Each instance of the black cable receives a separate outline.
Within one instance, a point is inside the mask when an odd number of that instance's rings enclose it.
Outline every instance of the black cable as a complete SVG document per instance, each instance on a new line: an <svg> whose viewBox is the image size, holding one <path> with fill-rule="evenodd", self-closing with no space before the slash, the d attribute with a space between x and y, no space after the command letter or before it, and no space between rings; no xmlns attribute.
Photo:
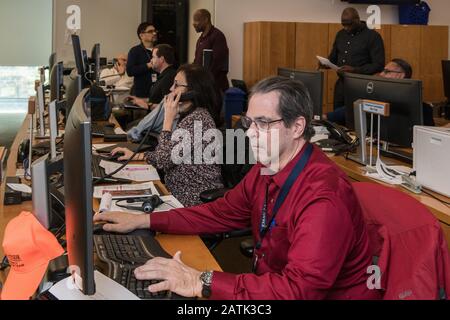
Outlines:
<svg viewBox="0 0 450 320"><path fill-rule="evenodd" d="M443 204L449 207L450 207L450 202L447 202L439 198L431 193L426 191L422 189L422 192L428 195L437 200Z"/></svg>

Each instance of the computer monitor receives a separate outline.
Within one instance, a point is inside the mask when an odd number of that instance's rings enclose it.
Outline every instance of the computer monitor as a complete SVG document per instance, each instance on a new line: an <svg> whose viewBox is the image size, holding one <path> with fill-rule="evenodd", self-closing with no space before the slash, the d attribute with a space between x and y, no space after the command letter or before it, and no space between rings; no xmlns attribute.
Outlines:
<svg viewBox="0 0 450 320"><path fill-rule="evenodd" d="M53 70L52 69L54 66L56 62L57 57L56 53L52 53L49 58L49 70Z"/></svg>
<svg viewBox="0 0 450 320"><path fill-rule="evenodd" d="M99 82L100 74L100 44L95 44L92 49L91 54L91 60L94 65L94 69L95 78L94 78L97 83Z"/></svg>
<svg viewBox="0 0 450 320"><path fill-rule="evenodd" d="M64 71L63 62L57 62L59 63L55 64L51 70L50 79L50 101L61 101L62 99L62 94L61 90L63 86L63 73Z"/></svg>
<svg viewBox="0 0 450 320"><path fill-rule="evenodd" d="M283 77L287 77L296 80L301 81L307 88L310 93L313 103L313 113L315 119L321 119L323 112L323 97L324 77L323 72L319 71L312 71L298 70L286 68L278 68L278 75Z"/></svg>
<svg viewBox="0 0 450 320"><path fill-rule="evenodd" d="M66 229L67 245L69 264L77 286L85 295L95 295L94 266L93 237L93 191L91 167L92 159L91 130L91 123L86 112L89 108L89 89L84 89L76 99L68 118L65 132L64 153L64 173L66 220Z"/></svg>
<svg viewBox="0 0 450 320"><path fill-rule="evenodd" d="M82 52L83 62L84 66L84 70L89 70L89 58L87 54L87 51L83 49Z"/></svg>
<svg viewBox="0 0 450 320"><path fill-rule="evenodd" d="M450 102L450 60L443 60L442 63L443 77L444 91L445 95Z"/></svg>
<svg viewBox="0 0 450 320"><path fill-rule="evenodd" d="M72 108L78 96L81 92L83 88L82 78L80 75L76 75L74 79L70 79L70 81L67 87L66 94L66 107L64 117L65 115L66 123Z"/></svg>
<svg viewBox="0 0 450 320"><path fill-rule="evenodd" d="M78 74L82 77L83 84L83 88L87 86L87 82L85 76L86 74L89 69L89 67L88 63L85 63L82 50L81 48L80 39L78 35L72 35L72 43L74 54L75 61Z"/></svg>
<svg viewBox="0 0 450 320"><path fill-rule="evenodd" d="M343 79L344 84L346 115L346 126L352 130L354 127L354 118L353 105L356 100L361 99L366 99L390 103L390 117L381 119L380 140L399 146L411 148L413 140L413 127L417 125L423 125L423 111L422 82L417 80L399 80L389 79L377 76L371 76L351 74L345 74Z"/></svg>

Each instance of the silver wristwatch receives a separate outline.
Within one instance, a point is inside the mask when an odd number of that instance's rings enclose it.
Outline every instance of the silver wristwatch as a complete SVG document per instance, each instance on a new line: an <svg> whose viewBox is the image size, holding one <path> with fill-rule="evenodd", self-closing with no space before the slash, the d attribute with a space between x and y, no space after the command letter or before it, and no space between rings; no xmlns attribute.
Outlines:
<svg viewBox="0 0 450 320"><path fill-rule="evenodd" d="M202 297L205 298L209 298L211 295L211 287L213 275L213 271L209 271L201 273L200 278L200 280L202 284Z"/></svg>

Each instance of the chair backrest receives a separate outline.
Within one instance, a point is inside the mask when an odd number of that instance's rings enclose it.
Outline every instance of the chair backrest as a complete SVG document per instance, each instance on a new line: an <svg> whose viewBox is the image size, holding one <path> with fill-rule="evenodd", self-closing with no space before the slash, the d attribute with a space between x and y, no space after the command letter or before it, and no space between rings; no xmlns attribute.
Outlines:
<svg viewBox="0 0 450 320"><path fill-rule="evenodd" d="M446 298L446 292L450 294L450 258L443 232L437 220L424 205L405 193L392 188L373 183L355 183L353 186L361 206L367 226L370 242L370 248L373 255L378 260L377 264L382 272L381 285L384 292L384 299L390 300L403 299L413 300L422 299L428 300Z"/></svg>
<svg viewBox="0 0 450 320"><path fill-rule="evenodd" d="M252 161L250 143L248 137L245 137L244 145L239 139L246 133L239 122L232 130L222 130L223 138L223 156L222 175L225 188L233 188L240 182L253 166ZM232 132L237 132L237 130L241 130L237 136L233 138L232 144L227 144L227 140L230 140ZM241 161L243 156L245 161Z"/></svg>

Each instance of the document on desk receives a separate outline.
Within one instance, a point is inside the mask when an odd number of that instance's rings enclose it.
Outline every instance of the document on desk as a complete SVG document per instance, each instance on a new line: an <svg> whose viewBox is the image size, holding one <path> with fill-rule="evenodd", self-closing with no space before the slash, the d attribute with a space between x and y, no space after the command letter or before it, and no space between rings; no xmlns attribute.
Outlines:
<svg viewBox="0 0 450 320"><path fill-rule="evenodd" d="M173 209L184 208L184 207L174 196L170 195L168 196L162 196L160 197L161 199L164 203L157 208L156 208L154 212L165 212L169 211ZM110 211L116 212L114 211L124 212L132 214L144 214L142 211L136 210L125 209L117 205L117 201L113 200L111 204L109 212ZM134 206L138 207L138 208L142 206L142 203L139 203L135 204L127 204L127 206Z"/></svg>
<svg viewBox="0 0 450 320"><path fill-rule="evenodd" d="M148 183L136 184L119 185L111 186L98 186L94 188L94 198L101 199L106 192L112 195L112 198L124 198L131 197L129 198L138 197L152 195L160 195L153 182L146 182Z"/></svg>
<svg viewBox="0 0 450 320"><path fill-rule="evenodd" d="M157 171L153 166L149 165L128 165L118 173L113 176L115 178L126 179L138 182L155 181L159 181L160 179L159 175ZM105 173L108 175L113 172L120 168L123 164L104 161L104 160L100 162L100 166L105 169Z"/></svg>
<svg viewBox="0 0 450 320"><path fill-rule="evenodd" d="M92 147L93 151L95 151L103 149L112 147L116 145L117 144L93 144Z"/></svg>
<svg viewBox="0 0 450 320"><path fill-rule="evenodd" d="M338 66L334 64L328 59L324 57L318 56L316 56L318 60L319 60L321 64L330 68L334 70L338 70L339 68Z"/></svg>
<svg viewBox="0 0 450 320"><path fill-rule="evenodd" d="M128 301L141 300L127 289L99 272L95 271L96 294L92 296L86 296L72 284L71 278L67 278L54 285L49 291L53 295L59 300L67 301L78 300L114 300L112 301L124 300Z"/></svg>
<svg viewBox="0 0 450 320"><path fill-rule="evenodd" d="M32 188L24 184L20 184L8 183L7 186L11 189L17 192L19 192L31 194L32 192Z"/></svg>
<svg viewBox="0 0 450 320"><path fill-rule="evenodd" d="M127 134L122 128L118 127L114 129L115 134L118 135L125 135Z"/></svg>

